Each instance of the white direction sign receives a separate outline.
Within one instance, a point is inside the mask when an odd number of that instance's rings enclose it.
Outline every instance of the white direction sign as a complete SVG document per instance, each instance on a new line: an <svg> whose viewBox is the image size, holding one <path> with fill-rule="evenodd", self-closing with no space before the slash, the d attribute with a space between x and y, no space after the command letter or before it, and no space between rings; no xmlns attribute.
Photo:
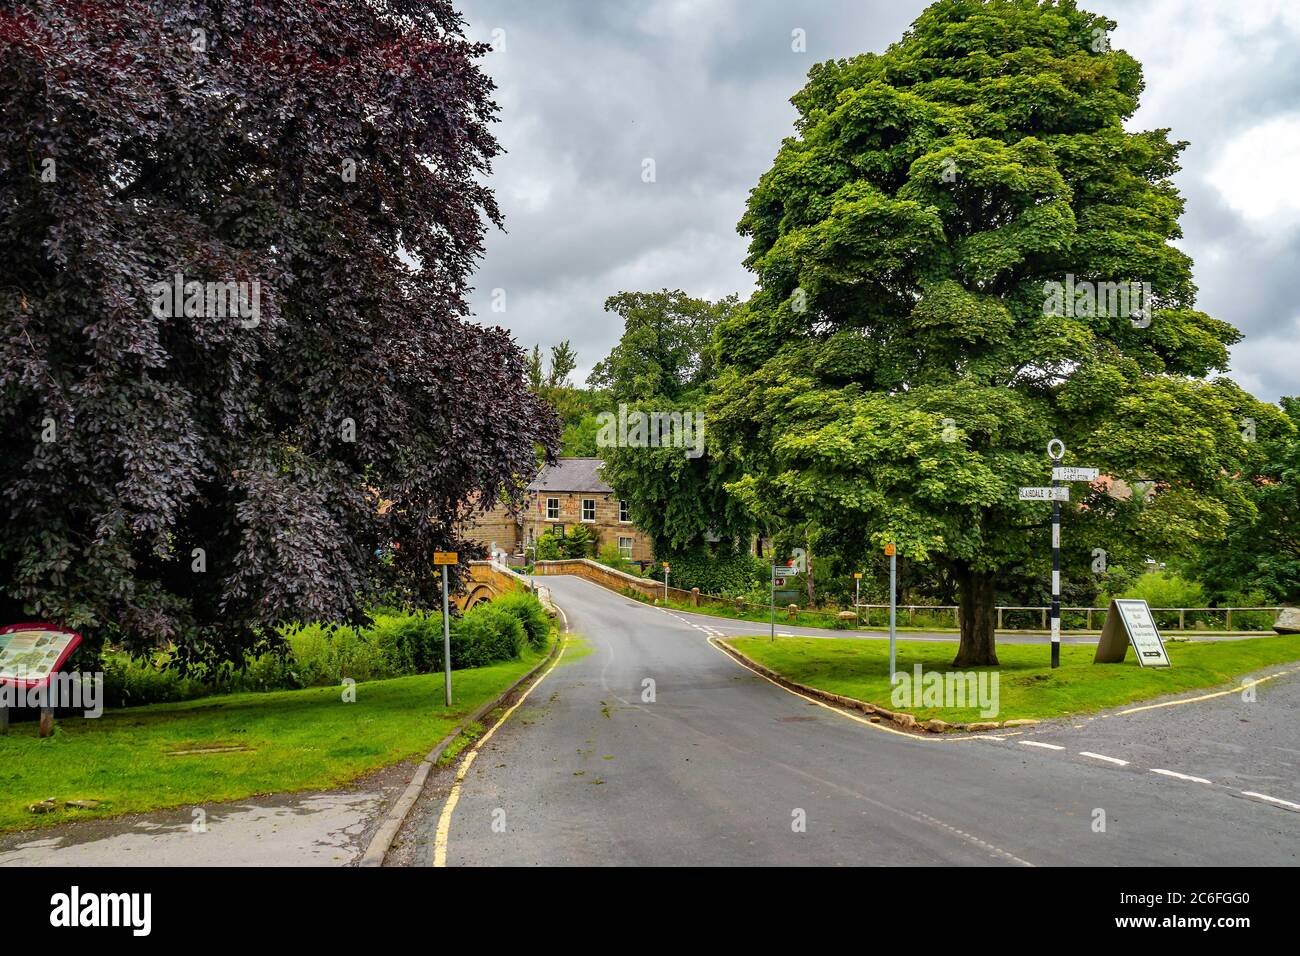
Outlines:
<svg viewBox="0 0 1300 956"><path fill-rule="evenodd" d="M1026 501L1069 501L1069 486L1053 487L1019 487L1019 500Z"/></svg>
<svg viewBox="0 0 1300 956"><path fill-rule="evenodd" d="M1141 667L1169 667L1170 663L1162 639L1147 602L1139 599L1112 599L1107 617L1094 659L1094 663L1117 663L1123 661L1127 648L1131 643Z"/></svg>
<svg viewBox="0 0 1300 956"><path fill-rule="evenodd" d="M1099 469L1095 468L1057 466L1053 468L1052 479L1058 481L1095 481L1099 475Z"/></svg>

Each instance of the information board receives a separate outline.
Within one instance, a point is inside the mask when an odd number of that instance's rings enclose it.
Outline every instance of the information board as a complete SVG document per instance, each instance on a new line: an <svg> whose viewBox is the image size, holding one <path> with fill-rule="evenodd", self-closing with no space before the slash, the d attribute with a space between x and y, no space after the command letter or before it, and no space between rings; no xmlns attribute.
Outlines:
<svg viewBox="0 0 1300 956"><path fill-rule="evenodd" d="M48 682L52 674L58 670L81 642L81 635L49 624L18 624L0 629L0 681L30 688L40 686Z"/></svg>
<svg viewBox="0 0 1300 956"><path fill-rule="evenodd" d="M1132 645L1140 665L1144 667L1169 667L1170 663L1160 634L1146 601L1138 599L1112 599L1093 663L1119 663L1125 659L1128 647Z"/></svg>

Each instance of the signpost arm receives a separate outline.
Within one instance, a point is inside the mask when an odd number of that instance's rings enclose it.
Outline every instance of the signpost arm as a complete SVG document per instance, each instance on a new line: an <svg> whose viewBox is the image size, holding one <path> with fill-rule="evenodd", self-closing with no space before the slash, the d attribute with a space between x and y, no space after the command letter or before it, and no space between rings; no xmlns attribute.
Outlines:
<svg viewBox="0 0 1300 956"><path fill-rule="evenodd" d="M445 700L446 706L450 707L452 703L451 676L451 656L449 626L449 591L447 567L444 563L442 570L443 602L444 656L444 668Z"/></svg>

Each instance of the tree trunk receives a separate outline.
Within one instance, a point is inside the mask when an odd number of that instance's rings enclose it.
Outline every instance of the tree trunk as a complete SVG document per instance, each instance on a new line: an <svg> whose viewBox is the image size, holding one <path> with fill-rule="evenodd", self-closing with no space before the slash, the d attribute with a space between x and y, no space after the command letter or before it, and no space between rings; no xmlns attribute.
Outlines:
<svg viewBox="0 0 1300 956"><path fill-rule="evenodd" d="M996 619L994 577L991 572L974 571L964 566L956 571L959 588L960 645L953 667L995 666L999 664L995 647L995 629Z"/></svg>

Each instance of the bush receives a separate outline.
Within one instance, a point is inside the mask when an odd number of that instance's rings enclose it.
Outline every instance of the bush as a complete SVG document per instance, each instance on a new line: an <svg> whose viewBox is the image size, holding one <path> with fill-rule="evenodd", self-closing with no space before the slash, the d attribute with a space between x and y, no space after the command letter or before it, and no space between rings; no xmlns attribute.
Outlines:
<svg viewBox="0 0 1300 956"><path fill-rule="evenodd" d="M395 673L424 673L441 669L442 641L442 615L412 614L398 617L384 616L377 618L371 628L386 663Z"/></svg>
<svg viewBox="0 0 1300 956"><path fill-rule="evenodd" d="M688 590L697 586L702 593L725 596L747 595L763 584L765 601L770 565L748 552L727 550L711 553L702 548L685 552L658 557L653 576L662 582L662 561L670 562L670 586Z"/></svg>
<svg viewBox="0 0 1300 956"><path fill-rule="evenodd" d="M1120 598L1144 599L1151 608L1205 607L1207 602L1203 588L1198 583L1184 578L1175 572L1166 570L1147 571L1121 593L1111 595Z"/></svg>
<svg viewBox="0 0 1300 956"><path fill-rule="evenodd" d="M541 561L562 559L564 555L559 538L551 531L547 531L536 540L535 559Z"/></svg>
<svg viewBox="0 0 1300 956"><path fill-rule="evenodd" d="M546 647L551 627L551 621L541 603L535 595L521 592L513 592L497 598L491 603L493 607L511 614L516 617L524 628L529 643L535 648L540 649Z"/></svg>
<svg viewBox="0 0 1300 956"><path fill-rule="evenodd" d="M601 564L613 569L626 572L628 568L628 561L623 557L622 552L616 543L610 541L600 549L596 560Z"/></svg>
<svg viewBox="0 0 1300 956"><path fill-rule="evenodd" d="M453 622L451 636L452 669L476 667L518 658L525 647L528 637L519 619L509 612L488 603L478 605ZM438 648L438 663L441 670L441 647Z"/></svg>
<svg viewBox="0 0 1300 956"><path fill-rule="evenodd" d="M132 658L123 653L105 653L101 659L104 676L104 707L138 706L195 699L211 692L195 677L183 676L175 669L164 669L160 660L144 660Z"/></svg>
<svg viewBox="0 0 1300 956"><path fill-rule="evenodd" d="M332 627L314 624L281 629L282 643L250 658L242 669L227 662L215 667L200 667L185 676L169 666L164 653L141 659L110 651L102 656L105 707L120 707L191 700L214 694L338 685L347 677L360 682L442 670L442 615L394 612L376 614L370 628ZM545 647L551 623L539 601L530 594L510 594L469 611L452 625L452 669L475 667L517 658L525 646Z"/></svg>
<svg viewBox="0 0 1300 956"><path fill-rule="evenodd" d="M587 525L579 524L572 527L569 533L560 539L560 545L565 557L575 559L588 557L595 553L597 538Z"/></svg>

